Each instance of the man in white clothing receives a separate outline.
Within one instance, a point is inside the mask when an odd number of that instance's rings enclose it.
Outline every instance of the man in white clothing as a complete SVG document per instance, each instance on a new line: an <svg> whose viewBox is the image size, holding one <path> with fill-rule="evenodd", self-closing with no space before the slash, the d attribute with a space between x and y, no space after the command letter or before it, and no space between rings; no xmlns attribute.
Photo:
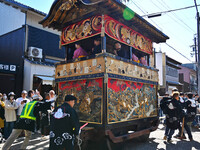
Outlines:
<svg viewBox="0 0 200 150"><path fill-rule="evenodd" d="M30 102L30 101L27 97L26 99L27 95L27 91L25 90L23 90L21 94L21 97L16 99L16 101L19 107L18 106L17 117L18 119L19 117L20 116L24 106L26 103Z"/></svg>
<svg viewBox="0 0 200 150"><path fill-rule="evenodd" d="M56 100L56 96L54 90L50 90L49 93L50 97L49 101L54 100ZM52 103L51 106L51 110L54 110L55 104L56 103Z"/></svg>

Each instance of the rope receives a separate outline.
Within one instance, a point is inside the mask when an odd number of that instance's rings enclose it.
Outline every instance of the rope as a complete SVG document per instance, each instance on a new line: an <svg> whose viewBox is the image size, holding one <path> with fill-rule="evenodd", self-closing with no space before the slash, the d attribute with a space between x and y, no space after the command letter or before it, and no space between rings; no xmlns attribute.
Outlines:
<svg viewBox="0 0 200 150"><path fill-rule="evenodd" d="M77 144L79 148L79 150L81 150L81 147L82 141L80 137L80 134L79 134L76 136L77 140Z"/></svg>

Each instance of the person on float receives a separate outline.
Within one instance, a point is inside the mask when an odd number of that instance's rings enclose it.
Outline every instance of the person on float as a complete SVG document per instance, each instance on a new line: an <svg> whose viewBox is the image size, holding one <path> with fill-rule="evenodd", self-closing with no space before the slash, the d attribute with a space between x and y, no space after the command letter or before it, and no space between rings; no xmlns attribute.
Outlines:
<svg viewBox="0 0 200 150"><path fill-rule="evenodd" d="M94 41L94 48L92 48L92 52L91 55L94 55L102 52L101 47L101 38L95 38Z"/></svg>
<svg viewBox="0 0 200 150"><path fill-rule="evenodd" d="M75 50L73 55L73 59L84 57L88 56L88 53L82 48L80 43L78 42L74 44L76 45L75 46L76 50Z"/></svg>
<svg viewBox="0 0 200 150"><path fill-rule="evenodd" d="M123 50L121 47L121 44L118 42L117 41L114 45L114 54L117 56L124 58L129 59L129 55L127 50Z"/></svg>

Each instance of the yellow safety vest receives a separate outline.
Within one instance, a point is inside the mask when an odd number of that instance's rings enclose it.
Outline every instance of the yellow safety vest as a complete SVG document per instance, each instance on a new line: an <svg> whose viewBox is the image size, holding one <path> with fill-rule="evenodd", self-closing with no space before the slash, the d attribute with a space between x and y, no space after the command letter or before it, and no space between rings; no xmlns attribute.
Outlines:
<svg viewBox="0 0 200 150"><path fill-rule="evenodd" d="M36 118L33 113L34 107L37 102L38 101L32 101L28 103L27 103L23 109L21 114L20 117L21 118L25 118L30 119L35 121L36 119Z"/></svg>

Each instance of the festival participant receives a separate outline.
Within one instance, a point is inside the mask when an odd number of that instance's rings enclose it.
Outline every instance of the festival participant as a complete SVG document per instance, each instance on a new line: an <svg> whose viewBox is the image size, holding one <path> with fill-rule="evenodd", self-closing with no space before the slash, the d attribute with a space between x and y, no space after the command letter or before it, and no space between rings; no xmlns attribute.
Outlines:
<svg viewBox="0 0 200 150"><path fill-rule="evenodd" d="M8 100L5 101L5 127L4 138L7 139L10 135L13 129L15 121L17 120L16 115L16 110L18 107L18 106L14 98L15 95L14 92L10 92L8 95Z"/></svg>
<svg viewBox="0 0 200 150"><path fill-rule="evenodd" d="M191 133L190 126L189 128L188 123L193 121L195 117L196 113L196 103L194 99L193 100L193 95L192 93L188 93L187 95L188 99L185 103L185 108L186 114L184 120L184 127L188 135L189 140L192 141L193 141L193 137ZM183 139L187 138L185 137L183 133L183 137L181 137L181 133L182 129L180 125L179 130L178 136L176 136L176 138ZM182 118L181 121L183 120Z"/></svg>
<svg viewBox="0 0 200 150"><path fill-rule="evenodd" d="M92 52L91 55L94 55L98 53L101 53L101 39L99 38L95 38L94 41L94 48L92 48Z"/></svg>
<svg viewBox="0 0 200 150"><path fill-rule="evenodd" d="M65 95L65 102L60 106L54 109L50 122L50 145L49 149L52 150L57 150L55 149L64 150L73 150L74 145L75 135L78 135L79 133L80 128L79 123L79 119L77 114L73 107L75 103L76 97L75 97L71 95L67 95L66 97Z"/></svg>
<svg viewBox="0 0 200 150"><path fill-rule="evenodd" d="M164 139L167 139L168 142L172 142L171 140L172 136L174 133L175 129L179 128L180 124L180 118L182 114L182 111L180 103L178 102L179 100L179 92L174 92L172 98L173 99L168 100L168 102L166 106L164 112L165 110L166 118L166 126L165 135Z"/></svg>
<svg viewBox="0 0 200 150"><path fill-rule="evenodd" d="M29 141L31 137L31 132L34 132L35 127L36 115L38 115L40 110L46 110L50 109L51 103L55 101L47 102L41 102L37 100L39 100L39 96L35 96L33 97L34 101L32 101L26 104L23 109L19 119L17 121L11 134L4 145L3 144L2 150L6 150L10 149L11 146L15 139L20 135L22 131L25 131L25 138L23 144L21 145L21 149L26 149L26 148L28 145ZM36 102L35 100L36 98Z"/></svg>
<svg viewBox="0 0 200 150"><path fill-rule="evenodd" d="M121 48L121 44L118 42L117 41L114 45L114 54L117 56L124 58L129 59L129 56L127 51L122 49Z"/></svg>
<svg viewBox="0 0 200 150"><path fill-rule="evenodd" d="M77 58L84 57L88 56L87 52L81 47L80 43L75 43L75 46L76 50L74 52L73 59Z"/></svg>
<svg viewBox="0 0 200 150"><path fill-rule="evenodd" d="M132 56L132 60L135 62L140 63L140 61L137 56L133 53Z"/></svg>
<svg viewBox="0 0 200 150"><path fill-rule="evenodd" d="M148 64L146 59L143 55L140 59L140 63L144 65L148 66Z"/></svg>

